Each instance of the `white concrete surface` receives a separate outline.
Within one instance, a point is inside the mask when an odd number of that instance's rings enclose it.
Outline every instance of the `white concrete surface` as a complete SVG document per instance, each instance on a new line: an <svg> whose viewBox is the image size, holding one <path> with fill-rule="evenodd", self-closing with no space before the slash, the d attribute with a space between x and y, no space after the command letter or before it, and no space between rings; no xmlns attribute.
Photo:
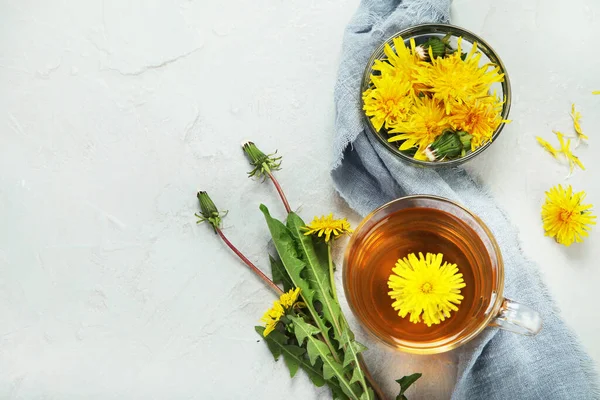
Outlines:
<svg viewBox="0 0 600 400"><path fill-rule="evenodd" d="M238 146L242 138L253 138L264 150L278 149L285 159L279 177L292 203L306 218L331 211L359 220L334 193L328 173L333 117L332 93L343 30L356 7L358 0L154 1L1 0L0 5L0 223L0 399L230 399L327 398L327 392L315 390L301 372L291 381L283 362L275 363L253 328L273 297L234 257L205 226L195 226L196 189L208 190L220 207L231 211L225 222L227 235L252 259L265 268L267 231L257 207L263 201L278 215L283 214L273 189L245 178L248 167ZM563 181L566 171L535 145L534 135L552 138L552 129L570 130L569 106L576 101L584 116L583 127L592 139L577 151L588 169L569 179L577 190L587 189L589 201L600 206L600 97L590 93L600 89L596 46L600 3L593 0L551 1L455 1L452 21L484 36L504 58L514 87L512 122L495 145L468 168L481 175L520 230L525 252L537 262L565 317L596 361L600 361L600 343L597 339L600 233L597 229L585 244L564 249L543 236L539 213L546 188ZM413 357L382 349L357 332L371 349L365 357L390 395L396 390L395 378L419 370L425 374L411 393L411 399L447 399L455 377L453 356Z"/></svg>

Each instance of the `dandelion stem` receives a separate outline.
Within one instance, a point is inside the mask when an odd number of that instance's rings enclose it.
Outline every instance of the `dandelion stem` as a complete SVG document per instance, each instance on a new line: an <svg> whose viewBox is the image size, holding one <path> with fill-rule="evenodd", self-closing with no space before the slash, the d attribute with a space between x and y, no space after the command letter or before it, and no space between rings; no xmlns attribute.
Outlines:
<svg viewBox="0 0 600 400"><path fill-rule="evenodd" d="M267 168L266 169L268 174L280 196L285 208L287 213L288 213L292 212L291 208L287 199L283 191L283 190L271 171Z"/></svg>
<svg viewBox="0 0 600 400"><path fill-rule="evenodd" d="M328 243L327 241L328 255L329 272L330 278L330 283L333 297L335 301L339 303L337 295L337 293L334 276L334 269L332 257L332 247L331 245L332 241L329 241Z"/></svg>
<svg viewBox="0 0 600 400"><path fill-rule="evenodd" d="M284 292L270 279L259 269L242 253L229 241L220 228L216 228L217 233L228 247L258 276L275 291L275 293L279 296Z"/></svg>

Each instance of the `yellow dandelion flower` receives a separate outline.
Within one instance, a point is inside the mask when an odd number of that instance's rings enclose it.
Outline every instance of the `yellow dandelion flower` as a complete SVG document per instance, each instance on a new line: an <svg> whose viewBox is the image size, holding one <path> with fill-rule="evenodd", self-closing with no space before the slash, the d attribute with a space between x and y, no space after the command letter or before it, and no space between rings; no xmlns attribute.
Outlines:
<svg viewBox="0 0 600 400"><path fill-rule="evenodd" d="M363 106L366 116L370 118L374 127L378 132L384 126L388 128L396 123L405 119L413 103L412 96L409 95L410 87L410 83L405 81L403 82L397 80L390 76L384 75L373 80L374 87L363 92Z"/></svg>
<svg viewBox="0 0 600 400"><path fill-rule="evenodd" d="M423 97L417 99L411 111L409 118L405 121L397 123L389 133L400 133L399 135L393 136L387 140L391 142L400 141L404 141L399 148L401 150L407 150L416 146L420 148L417 153L423 153L429 144L430 144L441 134L443 130L449 126L443 105L437 100L427 97Z"/></svg>
<svg viewBox="0 0 600 400"><path fill-rule="evenodd" d="M427 91L433 94L433 97L445 103L446 113L450 114L454 106L462 104L470 100L488 96L492 83L504 81L504 74L499 74L499 67L488 64L479 67L481 54L477 49L477 43L473 43L473 47L463 61L461 57L462 51L461 46L462 38L458 38L457 52L445 57L431 58L431 63L424 67L418 69L416 81L428 87Z"/></svg>
<svg viewBox="0 0 600 400"><path fill-rule="evenodd" d="M588 236L589 227L596 224L596 216L591 214L592 205L582 203L586 195L585 190L574 194L570 184L565 190L561 185L557 185L546 192L546 201L542 208L542 213L543 227L546 235L554 238L557 242L566 246L570 246L574 242L582 242L584 237Z"/></svg>
<svg viewBox="0 0 600 400"><path fill-rule="evenodd" d="M388 286L391 290L388 294L394 300L392 306L398 313L403 318L410 313L410 321L414 323L423 322L429 326L440 323L450 316L451 311L457 311L462 300L461 289L466 286L462 275L455 264L450 264L445 261L442 265L443 254L435 254L427 253L425 257L421 252L418 257L413 253L403 259L399 259L388 280Z"/></svg>
<svg viewBox="0 0 600 400"><path fill-rule="evenodd" d="M584 166L577 156L573 154L571 148L570 150L571 139L567 139L565 142L565 135L558 131L552 131L556 134L560 144L560 151L566 158L569 163L570 167L570 174L572 173L575 166L579 166L582 170L586 170Z"/></svg>
<svg viewBox="0 0 600 400"><path fill-rule="evenodd" d="M560 151L552 146L551 144L540 137L536 135L536 139L541 146L546 150L556 159L558 159L558 156Z"/></svg>
<svg viewBox="0 0 600 400"><path fill-rule="evenodd" d="M340 235L345 234L349 234L353 232L349 223L346 218L340 219L334 219L332 213L327 216L314 217L313 221L304 228L306 230L305 235L310 235L315 234L319 237L325 235L325 242L329 242L332 236L334 239Z"/></svg>
<svg viewBox="0 0 600 400"><path fill-rule="evenodd" d="M491 140L494 132L502 122L507 123L511 121L501 119L500 115L503 103L494 96L488 96L472 101L466 102L453 106L452 113L448 118L449 123L454 129L465 131L472 135L471 144L471 150L473 151Z"/></svg>
<svg viewBox="0 0 600 400"><path fill-rule="evenodd" d="M396 81L409 82L413 94L418 94L424 86L416 81L417 68L425 64L420 57L417 47L413 38L410 39L410 49L406 47L405 43L401 36L393 39L394 49L388 43L384 47L384 54L388 57L384 60L376 60L372 69L381 73L381 76L393 77ZM378 77L372 77L374 83Z"/></svg>
<svg viewBox="0 0 600 400"><path fill-rule="evenodd" d="M570 116L572 117L573 121L574 128L579 138L583 140L588 140L588 139L587 135L583 134L580 123L582 116L580 112L576 111L574 102L572 105Z"/></svg>
<svg viewBox="0 0 600 400"><path fill-rule="evenodd" d="M279 301L282 306L287 309L292 308L293 306L296 302L300 293L300 288L295 288L281 295Z"/></svg>
<svg viewBox="0 0 600 400"><path fill-rule="evenodd" d="M265 329L263 334L264 338L276 328L277 324L284 315L286 311L299 304L297 301L300 293L300 288L296 288L282 294L278 300L274 301L273 307L266 311L261 320L265 325Z"/></svg>
<svg viewBox="0 0 600 400"><path fill-rule="evenodd" d="M260 321L265 324L265 329L262 335L265 337L275 329L279 321L285 314L285 310L278 299L273 303L273 307L266 311Z"/></svg>

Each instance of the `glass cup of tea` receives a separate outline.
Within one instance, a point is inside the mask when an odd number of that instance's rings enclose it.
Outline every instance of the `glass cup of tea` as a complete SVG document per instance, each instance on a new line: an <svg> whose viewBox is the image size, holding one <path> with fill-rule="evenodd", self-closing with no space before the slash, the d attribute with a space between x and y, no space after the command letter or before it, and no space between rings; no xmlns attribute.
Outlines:
<svg viewBox="0 0 600 400"><path fill-rule="evenodd" d="M481 219L465 208L447 199L425 195L418 195L397 199L380 207L364 218L353 234L345 253L343 272L344 289L350 307L362 325L380 341L402 351L419 354L433 354L452 350L474 338L488 326L494 326L520 334L535 335L540 331L542 322L538 313L530 308L503 297L504 279L504 268L500 249L491 232ZM463 299L457 311L440 324L428 326L422 322L412 323L407 316L402 318L392 306L393 301L389 294L388 279L398 259L417 253L443 253L443 260L457 265L466 285L461 291Z"/></svg>

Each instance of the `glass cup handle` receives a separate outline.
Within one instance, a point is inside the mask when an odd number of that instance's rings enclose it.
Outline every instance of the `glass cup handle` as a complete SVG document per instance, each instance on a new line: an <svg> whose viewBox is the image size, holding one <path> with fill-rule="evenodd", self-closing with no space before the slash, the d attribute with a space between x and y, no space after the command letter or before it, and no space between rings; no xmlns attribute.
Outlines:
<svg viewBox="0 0 600 400"><path fill-rule="evenodd" d="M508 331L530 336L536 335L542 329L542 320L538 312L535 311L529 307L518 303L510 299L504 298L502 305L497 315L490 324L490 326L495 326Z"/></svg>

